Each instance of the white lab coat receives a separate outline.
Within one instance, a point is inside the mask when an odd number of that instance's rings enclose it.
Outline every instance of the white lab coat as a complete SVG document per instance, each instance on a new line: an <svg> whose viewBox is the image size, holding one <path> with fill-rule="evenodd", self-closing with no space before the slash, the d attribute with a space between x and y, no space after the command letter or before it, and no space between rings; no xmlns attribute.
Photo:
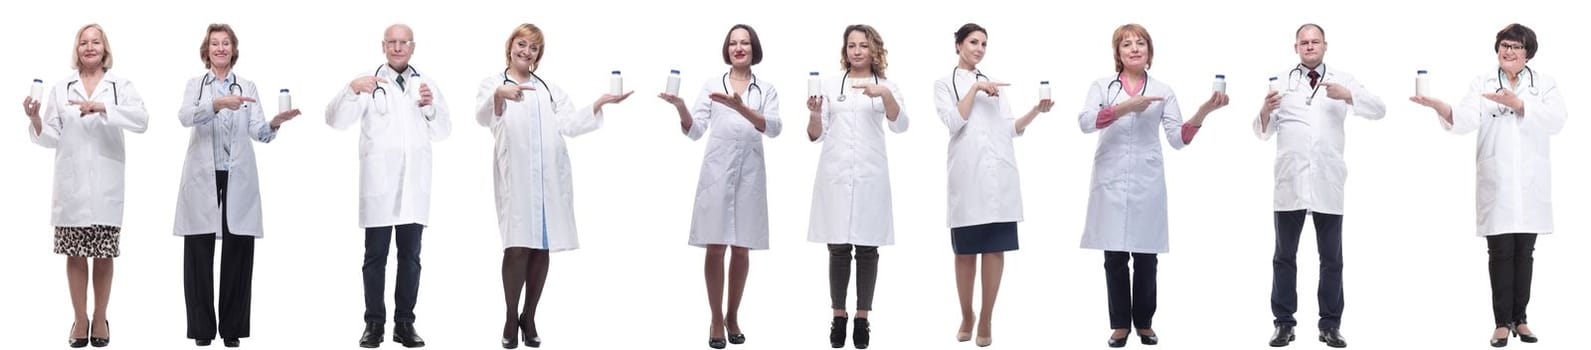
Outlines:
<svg viewBox="0 0 1591 350"><path fill-rule="evenodd" d="M715 128L706 147L696 194L689 245L701 247L708 245L728 245L759 250L769 248L769 230L766 173L762 137L777 137L782 129L779 113L778 95L772 84L752 76L752 83L741 96L747 106L760 112L766 120L765 132L760 132L740 114L728 106L711 101L709 94L715 92L733 94L725 91L724 79L711 79L704 84L690 111L694 123L685 135L694 140L701 138L710 125Z"/></svg>
<svg viewBox="0 0 1591 350"><path fill-rule="evenodd" d="M123 132L143 133L148 128L148 116L140 96L131 82L106 72L90 98L78 74L74 73L53 86L46 101L42 101L41 130L35 133L30 122L26 124L30 139L40 146L56 149L51 224L56 227L122 226L125 180L125 144ZM79 107L68 103L74 100L90 100L105 104L105 112L82 116Z"/></svg>
<svg viewBox="0 0 1591 350"><path fill-rule="evenodd" d="M1284 90L1280 107L1273 112L1268 127L1262 127L1260 118L1256 116L1253 125L1254 133L1263 141L1277 134L1277 154L1274 167L1275 180L1273 211L1305 210L1336 215L1344 214L1344 192L1347 170L1344 155L1345 138L1344 123L1349 112L1370 120L1384 118L1386 109L1382 100L1372 94L1348 73L1323 65L1326 71L1321 81L1340 84L1350 90L1355 104L1328 98L1324 85L1315 95L1313 105L1306 104L1311 94L1308 78L1296 73L1289 79L1288 71L1282 71L1277 77L1290 80Z"/></svg>
<svg viewBox="0 0 1591 350"><path fill-rule="evenodd" d="M589 103L577 109L562 89L535 79L530 82L537 90L524 91L521 101L506 101L502 116L495 114L494 97L497 89L505 84L505 75L500 73L483 78L478 88L476 119L480 125L490 128L494 137L494 180L497 212L504 248L515 247L560 251L578 249L571 167L564 137L573 137L599 129L603 122L602 114L594 114Z"/></svg>
<svg viewBox="0 0 1591 350"><path fill-rule="evenodd" d="M432 170L432 142L443 140L451 133L449 111L441 88L429 77L421 76L411 65L404 74L406 90L398 88L395 71L384 65L374 71L366 71L361 77L376 75L388 81L379 85L387 94L387 114L380 114L372 94L357 94L345 83L327 106L326 122L335 129L344 130L357 121L361 124L360 145L360 226L368 228L408 224L428 225ZM418 108L419 83L426 83L433 94L433 104Z"/></svg>
<svg viewBox="0 0 1591 350"><path fill-rule="evenodd" d="M203 85L208 74L188 80L178 118L183 127L191 128L189 144L181 175L173 234L180 236L189 235L216 234L219 240L222 229L222 211L217 194L215 142L232 142L233 159L228 173L225 223L232 234L263 238L263 223L258 171L251 140L267 143L275 138L261 103L251 102L236 110L226 109L216 112L213 106L214 99L218 97L214 86ZM245 96L259 100L258 89L253 82L234 75ZM231 135L217 135L214 123L222 122L221 116L226 116L231 124ZM221 84L222 77L213 84Z"/></svg>
<svg viewBox="0 0 1591 350"><path fill-rule="evenodd" d="M1117 119L1103 130L1096 128L1097 114L1105 108L1130 98L1116 81L1116 76L1098 79L1090 87L1084 106L1078 117L1081 130L1085 133L1101 132L1094 158L1087 217L1080 247L1099 250L1157 254L1169 252L1169 233L1166 183L1159 135L1163 133L1168 144L1174 149L1183 149L1181 110L1175 95L1168 85L1149 77L1143 96L1164 97L1162 101L1152 103L1142 112L1118 112Z"/></svg>
<svg viewBox="0 0 1591 350"><path fill-rule="evenodd" d="M870 98L849 86L856 81L872 83L874 79L833 79L823 82L824 99L821 112L822 132L814 142L823 143L814 183L808 240L817 243L881 246L894 244L891 186L883 130L885 123L893 133L905 132L909 124L905 109L905 100L895 82L880 78L877 82L891 91L897 104L902 106L894 121L888 121L883 97ZM838 96L846 96L846 101L837 101Z"/></svg>
<svg viewBox="0 0 1591 350"><path fill-rule="evenodd" d="M1511 109L1485 98L1480 94L1496 92L1499 87L1497 73L1482 75L1471 81L1469 93L1452 109L1453 123L1442 125L1455 134L1463 134L1479 129L1476 159L1476 204L1477 235L1484 236L1513 233L1530 233L1547 234L1553 232L1550 145L1549 137L1561 131L1567 118L1565 101L1552 78L1544 75L1535 75L1532 69L1519 75L1520 83L1513 91L1523 102L1525 113L1521 116ZM1532 93L1532 77L1536 93Z"/></svg>
<svg viewBox="0 0 1591 350"><path fill-rule="evenodd" d="M941 120L947 126L950 136L947 155L948 186L947 225L953 228L1000 222L1019 222L1023 220L1021 194L1013 138L1020 135L1015 132L1015 118L1005 97L992 97L982 92L977 93L969 118L963 120L957 107L958 102L977 80L973 72L957 68L952 75L941 78L935 82L935 106Z"/></svg>

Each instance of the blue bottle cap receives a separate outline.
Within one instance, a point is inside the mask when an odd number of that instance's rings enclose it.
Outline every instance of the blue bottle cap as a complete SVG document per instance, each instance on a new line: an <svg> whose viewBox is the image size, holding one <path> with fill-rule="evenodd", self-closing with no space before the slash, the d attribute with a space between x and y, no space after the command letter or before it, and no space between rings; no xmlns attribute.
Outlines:
<svg viewBox="0 0 1591 350"><path fill-rule="evenodd" d="M680 74L680 71L676 69L671 69L671 74Z"/></svg>
<svg viewBox="0 0 1591 350"><path fill-rule="evenodd" d="M1277 79L1279 78L1274 76L1269 78L1270 81L1274 81L1279 80Z"/></svg>
<svg viewBox="0 0 1591 350"><path fill-rule="evenodd" d="M43 83L43 80L41 79L33 79L33 82L36 83Z"/></svg>
<svg viewBox="0 0 1591 350"><path fill-rule="evenodd" d="M1217 74L1216 73L1215 78L1220 79L1225 79L1225 75L1223 74Z"/></svg>
<svg viewBox="0 0 1591 350"><path fill-rule="evenodd" d="M1418 69L1417 74L1426 74L1428 73L1427 70L1419 70Z"/></svg>
<svg viewBox="0 0 1591 350"><path fill-rule="evenodd" d="M285 89L280 89L280 93L289 93L289 89L283 88Z"/></svg>
<svg viewBox="0 0 1591 350"><path fill-rule="evenodd" d="M1040 84L1043 85L1048 85L1051 83L1048 81L1041 81Z"/></svg>
<svg viewBox="0 0 1591 350"><path fill-rule="evenodd" d="M810 72L810 76L819 76L819 72L813 71L814 72Z"/></svg>
<svg viewBox="0 0 1591 350"><path fill-rule="evenodd" d="M618 75L622 73L618 70L613 70L611 74Z"/></svg>

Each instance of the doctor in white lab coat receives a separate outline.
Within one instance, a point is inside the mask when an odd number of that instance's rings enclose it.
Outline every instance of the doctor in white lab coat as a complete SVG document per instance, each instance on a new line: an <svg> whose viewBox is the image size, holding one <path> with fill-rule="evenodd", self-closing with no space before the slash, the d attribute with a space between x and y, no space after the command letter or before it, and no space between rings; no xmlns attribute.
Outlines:
<svg viewBox="0 0 1591 350"><path fill-rule="evenodd" d="M475 116L479 125L490 128L495 140L493 172L498 219L503 245L502 277L506 304L506 316L501 344L506 348L516 348L522 332L528 346L541 346L535 323L535 313L548 272L549 252L578 249L575 221L571 164L564 138L578 136L598 129L604 123L602 105L621 102L630 95L604 95L591 105L584 105L577 109L563 89L542 79L535 74L545 43L542 31L535 25L526 23L515 27L505 45L505 70L482 79L478 87ZM519 306L521 290L528 292L522 312Z"/></svg>
<svg viewBox="0 0 1591 350"><path fill-rule="evenodd" d="M1535 334L1527 326L1526 313L1533 273L1533 252L1537 236L1554 232L1553 220L1550 151L1550 137L1561 132L1567 118L1565 100L1553 79L1528 67L1527 62L1534 58L1538 45L1534 31L1522 25L1512 23L1497 33L1493 46L1500 67L1475 77L1459 105L1453 106L1433 97L1413 96L1410 100L1435 110L1442 127L1455 134L1464 134L1479 130L1476 148L1476 233L1487 240L1495 328L1489 343L1496 347L1506 346L1511 330L1524 342L1536 342Z"/></svg>
<svg viewBox="0 0 1591 350"><path fill-rule="evenodd" d="M903 108L904 100L897 85L886 78L887 54L880 34L871 26L858 24L847 27L844 32L841 54L843 73L838 77L822 81L823 96L809 96L807 106L810 113L807 134L811 141L823 144L814 183L808 238L810 242L828 244L829 287L833 314L829 340L835 348L843 347L846 336L846 289L850 282L852 251L855 250L857 295L854 342L858 348L866 348L870 342L869 313L871 309L878 273L879 247L894 244L892 199L884 127L897 134L907 130L909 120Z"/></svg>
<svg viewBox="0 0 1591 350"><path fill-rule="evenodd" d="M1273 285L1271 301L1275 330L1269 345L1286 346L1294 337L1294 327L1297 323L1292 314L1297 310L1296 252L1306 215L1313 215L1321 266L1320 281L1318 287L1321 339L1332 347L1346 347L1346 342L1339 330L1343 306L1341 226L1344 214L1343 205L1347 171L1344 159L1344 123L1349 113L1373 120L1385 117L1385 104L1347 73L1322 63L1327 46L1323 29L1316 24L1304 24L1295 33L1294 47L1302 62L1289 71L1278 73L1280 86L1273 86L1253 124L1254 132L1262 141L1276 136L1274 217L1276 232L1276 249L1273 256Z"/></svg>
<svg viewBox="0 0 1591 350"><path fill-rule="evenodd" d="M770 82L759 80L751 71L751 66L761 62L763 54L760 40L751 26L737 23L726 36L721 54L730 71L704 83L696 102L688 108L679 96L663 93L658 96L673 105L681 121L681 131L692 140L700 139L711 125L713 129L702 164L693 213L689 244L706 248L706 277L712 316L709 345L715 348L724 348L725 342L739 344L746 340L738 324L738 309L749 268L749 250L769 249L769 232L766 173L762 139L776 137L782 129L779 114L778 94ZM728 310L723 310L724 250L730 250Z"/></svg>
<svg viewBox="0 0 1591 350"><path fill-rule="evenodd" d="M264 237L258 172L251 140L266 143L274 139L282 124L300 115L298 109L282 111L268 120L265 116L256 85L236 75L233 70L239 56L237 36L228 24L212 24L207 28L199 58L209 71L188 81L178 117L183 126L192 129L178 193L174 233L184 238L183 269L185 302L187 311L187 337L202 346L210 344L218 332L227 346L233 347L250 334L250 312L255 239ZM218 323L214 275L215 244L223 240Z"/></svg>
<svg viewBox="0 0 1591 350"><path fill-rule="evenodd" d="M415 47L414 33L407 25L395 24L387 28L382 42L387 62L358 76L328 103L326 120L334 129L345 129L357 122L361 125L360 142L360 226L365 228L365 251L363 269L366 329L361 338L361 346L378 346L382 340L386 315L383 294L387 253L396 229L399 264L395 295L394 340L406 346L423 346L424 341L414 330L414 309L420 271L421 233L429 221L432 152L430 143L447 138L451 128L447 104L436 83L408 64Z"/></svg>
<svg viewBox="0 0 1591 350"><path fill-rule="evenodd" d="M1134 326L1145 345L1159 342L1151 326L1156 307L1157 254L1169 252L1169 235L1166 186L1160 141L1162 132L1171 148L1180 150L1191 142L1209 113L1226 105L1228 100L1224 93L1215 92L1200 107L1192 119L1184 123L1176 96L1167 84L1149 77L1147 71L1154 58L1153 41L1146 29L1137 23L1117 27L1112 36L1113 54L1117 74L1092 82L1079 118L1079 126L1084 133L1101 133L1094 160L1086 224L1082 238L1082 248L1104 250L1110 320L1113 333L1108 342L1113 347L1125 346L1129 328ZM1128 267L1129 259L1133 264L1131 276Z"/></svg>
<svg viewBox="0 0 1591 350"><path fill-rule="evenodd" d="M74 311L74 322L70 337L73 347L108 345L109 335L106 313L114 267L114 258L119 256L119 239L123 217L126 162L124 132L142 133L148 128L148 115L139 94L131 82L109 73L113 61L108 38L98 24L90 24L79 28L74 43L74 67L78 71L55 84L43 102L27 96L23 102L24 111L30 122L27 129L29 137L35 144L56 150L51 221L54 228L54 253L67 256L67 278ZM86 296L90 276L88 258L93 258L94 311L91 319L88 313Z"/></svg>
<svg viewBox="0 0 1591 350"><path fill-rule="evenodd" d="M951 74L936 80L934 87L936 112L949 131L947 166L947 219L954 253L958 295L961 308L962 320L957 336L959 341L972 341L974 321L977 320L977 345L986 346L992 343L992 313L1004 266L1003 252L1018 249L1017 223L1023 220L1021 194L1013 138L1021 135L1038 114L1048 112L1053 106L1053 101L1044 98L1021 118L1014 117L1002 88L1008 85L985 76L976 66L984 57L988 40L987 31L978 24L966 23L955 32L955 49L959 59ZM972 303L973 283L978 273L978 259L982 256L983 285L981 319L974 318Z"/></svg>

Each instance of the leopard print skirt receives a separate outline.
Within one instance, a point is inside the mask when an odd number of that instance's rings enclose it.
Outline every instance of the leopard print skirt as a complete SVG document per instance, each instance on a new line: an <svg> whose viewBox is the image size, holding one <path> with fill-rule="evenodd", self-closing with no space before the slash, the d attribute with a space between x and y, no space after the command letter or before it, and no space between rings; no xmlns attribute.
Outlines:
<svg viewBox="0 0 1591 350"><path fill-rule="evenodd" d="M119 241L120 227L100 225L94 225L90 227L56 227L54 237L54 253L74 257L101 258L114 258L119 256Z"/></svg>

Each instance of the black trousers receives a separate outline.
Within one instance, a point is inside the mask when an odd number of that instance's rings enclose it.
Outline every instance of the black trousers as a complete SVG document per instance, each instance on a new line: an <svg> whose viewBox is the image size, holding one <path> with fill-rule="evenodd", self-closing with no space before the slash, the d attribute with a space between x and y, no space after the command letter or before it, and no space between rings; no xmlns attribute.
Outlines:
<svg viewBox="0 0 1591 350"><path fill-rule="evenodd" d="M1313 214L1319 258L1319 282L1317 292L1320 319L1317 327L1324 329L1339 329L1344 305L1342 238L1342 215L1328 214L1300 210L1273 213L1276 238L1273 259L1273 283L1271 297L1271 306L1276 326L1296 326L1297 322L1293 316L1297 308L1297 265L1296 256L1306 214Z"/></svg>
<svg viewBox="0 0 1591 350"><path fill-rule="evenodd" d="M1512 233L1485 237L1487 238L1489 261L1488 265L1492 292L1492 302L1496 326L1502 327L1518 323L1526 323L1526 307L1529 301L1533 267L1533 252L1537 235L1533 233Z"/></svg>
<svg viewBox="0 0 1591 350"><path fill-rule="evenodd" d="M856 310L867 311L872 311L872 302L877 279L879 254L877 246L869 246L846 244L828 244L828 249L830 253L829 266L829 272L831 296L831 308L837 310L844 310L846 305L847 287L850 282L852 251L854 246L856 263L857 305Z"/></svg>
<svg viewBox="0 0 1591 350"><path fill-rule="evenodd" d="M217 321L217 307L215 303L214 260L217 234L192 235L184 237L183 277L187 322L187 339L214 339L218 332L223 339L249 338L252 278L255 244L254 237L232 234L226 220L226 189L228 177L227 172L217 171L216 175L219 204L222 210L222 243L219 312L219 325Z"/></svg>
<svg viewBox="0 0 1591 350"><path fill-rule="evenodd" d="M1125 329L1131 327L1142 329L1152 328L1152 319L1157 307L1157 291L1156 280L1158 259L1156 254L1132 253L1117 251L1105 251L1105 265L1110 323L1111 329ZM1129 279L1128 260L1132 260L1132 273Z"/></svg>
<svg viewBox="0 0 1591 350"><path fill-rule="evenodd" d="M406 224L402 225L365 228L365 251L362 269L366 310L364 316L366 322L384 323L387 315L384 293L385 275L389 248L392 244L393 231L397 232L398 264L394 298L396 303L394 321L398 323L415 323L414 307L416 303L421 269L420 257L421 247L421 236L424 226L417 224Z"/></svg>

